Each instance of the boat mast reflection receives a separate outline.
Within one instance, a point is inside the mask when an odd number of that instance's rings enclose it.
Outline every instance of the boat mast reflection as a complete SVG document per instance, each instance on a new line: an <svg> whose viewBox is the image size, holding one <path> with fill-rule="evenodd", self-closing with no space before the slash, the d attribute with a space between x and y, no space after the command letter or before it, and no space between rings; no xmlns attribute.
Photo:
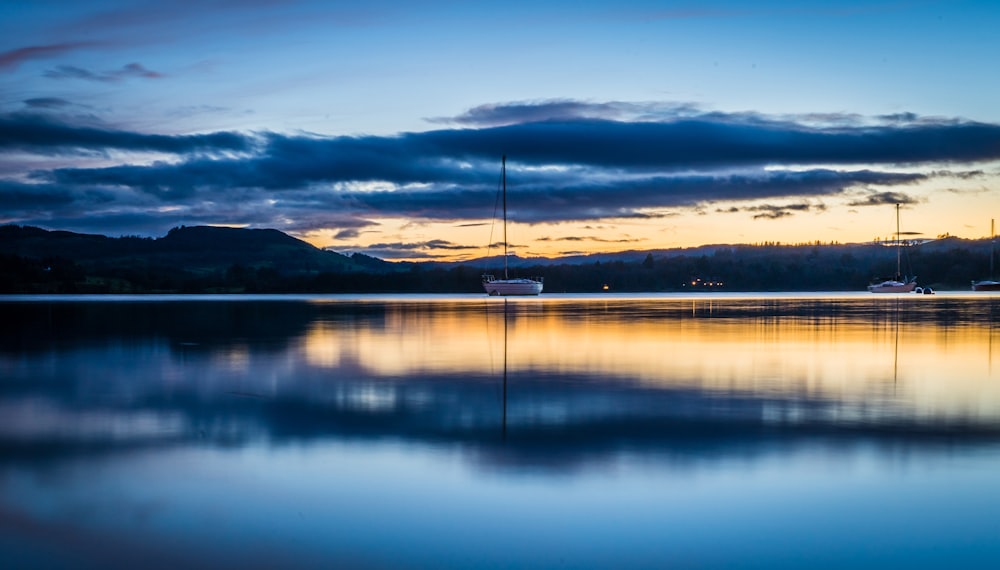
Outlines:
<svg viewBox="0 0 1000 570"><path fill-rule="evenodd" d="M899 305L900 301L897 297L895 300L894 321L894 331L895 335L894 344L894 365L893 380L894 392L898 382L898 363L899 341L899 315L900 307Z"/></svg>
<svg viewBox="0 0 1000 570"><path fill-rule="evenodd" d="M507 388L508 362L508 300L504 298L504 355L503 359L502 408L502 439L506 442L507 432Z"/></svg>

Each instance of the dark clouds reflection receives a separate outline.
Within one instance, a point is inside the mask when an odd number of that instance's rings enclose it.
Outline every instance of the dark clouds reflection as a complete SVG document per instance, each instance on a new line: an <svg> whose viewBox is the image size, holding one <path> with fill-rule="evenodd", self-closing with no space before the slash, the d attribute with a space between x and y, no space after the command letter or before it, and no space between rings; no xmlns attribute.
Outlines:
<svg viewBox="0 0 1000 570"><path fill-rule="evenodd" d="M814 322L817 330L862 325L877 331L907 323L946 330L987 331L997 302L963 299L917 304L883 303L784 299L716 302L692 313L691 302L607 301L506 306L488 302L315 302L303 301L2 303L6 325L0 337L0 360L5 375L0 388L0 455L8 462L48 462L79 455L116 453L167 446L285 445L328 440L369 442L386 441L461 450L470 460L493 469L575 469L606 462L625 452L678 463L736 456L749 457L819 445L831 448L869 444L912 450L1000 443L1000 419L994 414L929 414L888 380L857 394L817 391L803 378L795 389L705 386L696 378L643 379L599 370L575 370L538 360L523 367L512 361L506 376L498 366L503 336L493 335L495 366L472 359L458 366L436 366L430 355L414 364L385 368L401 354L365 351L355 346L367 335L390 332L396 338L442 334L456 316L463 327L509 326L512 342L522 328L545 319L570 328L595 319L615 325L655 322L751 322L761 326ZM304 352L317 325L335 333L322 348L337 351L337 359L320 363ZM471 328L458 334L487 336L485 328Z"/></svg>

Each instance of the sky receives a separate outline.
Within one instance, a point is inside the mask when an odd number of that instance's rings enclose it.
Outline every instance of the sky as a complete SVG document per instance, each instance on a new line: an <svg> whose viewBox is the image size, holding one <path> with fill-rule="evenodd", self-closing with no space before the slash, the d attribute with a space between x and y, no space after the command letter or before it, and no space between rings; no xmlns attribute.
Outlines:
<svg viewBox="0 0 1000 570"><path fill-rule="evenodd" d="M911 238L988 237L991 219L1000 216L1000 33L1000 3L989 1L659 1L364 2L249 0L150 1L136 0L0 0L0 223L109 235L164 236L173 226L210 225L278 229L322 247L394 260L465 260L498 253L503 234L497 220L502 155L507 157L509 251L523 257L688 247L728 243L851 243L893 238L899 203L902 234Z"/></svg>

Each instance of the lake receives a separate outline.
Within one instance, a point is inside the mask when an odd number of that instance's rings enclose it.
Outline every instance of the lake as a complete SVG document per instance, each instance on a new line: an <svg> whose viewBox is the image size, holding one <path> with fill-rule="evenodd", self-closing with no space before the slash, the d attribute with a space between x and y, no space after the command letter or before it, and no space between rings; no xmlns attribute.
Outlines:
<svg viewBox="0 0 1000 570"><path fill-rule="evenodd" d="M507 299L478 296L145 296L0 297L0 561L13 568L1000 568L1000 294L946 293L931 295L822 294L560 295Z"/></svg>

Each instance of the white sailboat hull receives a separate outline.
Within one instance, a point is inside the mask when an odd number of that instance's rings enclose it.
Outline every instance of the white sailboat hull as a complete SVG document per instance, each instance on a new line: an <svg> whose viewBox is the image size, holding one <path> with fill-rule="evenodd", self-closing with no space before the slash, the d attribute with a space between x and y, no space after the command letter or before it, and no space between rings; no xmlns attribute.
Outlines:
<svg viewBox="0 0 1000 570"><path fill-rule="evenodd" d="M905 283L893 280L888 280L878 283L869 285L868 290L873 293L905 293L912 292L916 287L916 280Z"/></svg>
<svg viewBox="0 0 1000 570"><path fill-rule="evenodd" d="M972 284L972 291L1000 291L1000 282L993 280L983 280Z"/></svg>
<svg viewBox="0 0 1000 570"><path fill-rule="evenodd" d="M996 239L994 220L991 219L991 228L990 233L991 237L990 260L990 274L991 278L972 283L972 291L1000 291L1000 281L997 281L994 276L995 243Z"/></svg>
<svg viewBox="0 0 1000 570"><path fill-rule="evenodd" d="M517 278L513 279L484 279L483 284L485 290L488 295L495 296L536 295L541 293L543 289L543 284L541 280L522 278Z"/></svg>

